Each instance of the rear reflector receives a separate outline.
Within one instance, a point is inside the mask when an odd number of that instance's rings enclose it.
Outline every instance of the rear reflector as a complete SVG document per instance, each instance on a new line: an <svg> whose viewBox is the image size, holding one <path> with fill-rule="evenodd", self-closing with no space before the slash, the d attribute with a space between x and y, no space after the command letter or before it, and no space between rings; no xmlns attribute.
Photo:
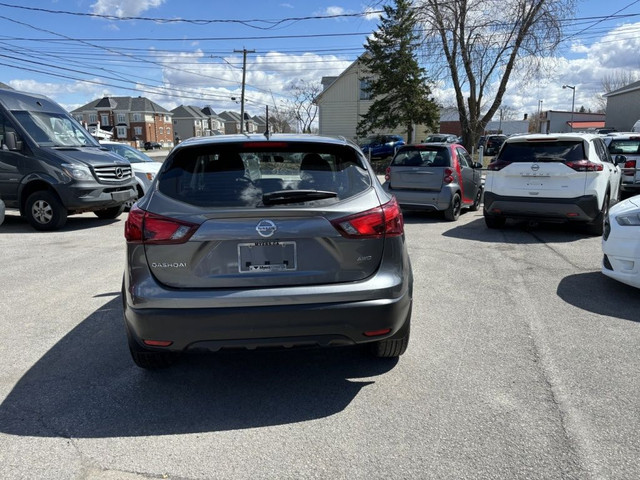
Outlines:
<svg viewBox="0 0 640 480"><path fill-rule="evenodd" d="M125 239L130 243L157 244L177 244L186 242L193 234L198 229L199 225L170 218L151 213L143 210L134 205L131 209L125 225Z"/></svg>
<svg viewBox="0 0 640 480"><path fill-rule="evenodd" d="M384 329L369 331L363 332L364 336L371 337L376 336L385 335L391 332L391 329L387 328L388 329Z"/></svg>
<svg viewBox="0 0 640 480"><path fill-rule="evenodd" d="M149 340L143 340L144 345L159 347L165 347L169 346L174 342L170 341Z"/></svg>
<svg viewBox="0 0 640 480"><path fill-rule="evenodd" d="M382 238L386 236L401 236L404 232L404 226L403 215L394 196L389 202L379 207L357 214L331 221L334 226L344 237L351 238Z"/></svg>

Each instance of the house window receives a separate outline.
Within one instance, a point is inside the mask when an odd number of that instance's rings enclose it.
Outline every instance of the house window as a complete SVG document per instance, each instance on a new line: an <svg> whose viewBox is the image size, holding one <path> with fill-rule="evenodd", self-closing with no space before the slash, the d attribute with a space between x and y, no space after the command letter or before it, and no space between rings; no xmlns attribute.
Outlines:
<svg viewBox="0 0 640 480"><path fill-rule="evenodd" d="M126 123L126 115L121 113L120 112L117 116L117 119L118 123Z"/></svg>
<svg viewBox="0 0 640 480"><path fill-rule="evenodd" d="M126 138L127 136L127 128L123 126L118 126L117 129L117 137L120 138Z"/></svg>
<svg viewBox="0 0 640 480"><path fill-rule="evenodd" d="M77 115L73 117L80 123L84 122L83 121L83 116L81 115Z"/></svg>
<svg viewBox="0 0 640 480"><path fill-rule="evenodd" d="M142 121L142 117L140 113L134 113L133 116L133 121L138 122Z"/></svg>
<svg viewBox="0 0 640 480"><path fill-rule="evenodd" d="M95 114L90 114L89 117L89 123L96 124L97 122L97 115Z"/></svg>
<svg viewBox="0 0 640 480"><path fill-rule="evenodd" d="M109 125L109 115L107 114L102 114L101 117L101 124L107 126Z"/></svg>
<svg viewBox="0 0 640 480"><path fill-rule="evenodd" d="M167 115L164 116L164 121L167 122L171 122L171 120L169 116Z"/></svg>
<svg viewBox="0 0 640 480"><path fill-rule="evenodd" d="M159 134L162 135L164 134L164 130L163 127L159 127Z"/></svg>
<svg viewBox="0 0 640 480"><path fill-rule="evenodd" d="M135 136L139 136L142 135L142 127L138 126L134 127Z"/></svg>
<svg viewBox="0 0 640 480"><path fill-rule="evenodd" d="M171 135L171 128L169 127L166 128L166 133L167 135Z"/></svg>
<svg viewBox="0 0 640 480"><path fill-rule="evenodd" d="M370 82L367 80L360 80L360 86L359 99L362 100L370 100L371 98L371 94L367 90L370 86Z"/></svg>

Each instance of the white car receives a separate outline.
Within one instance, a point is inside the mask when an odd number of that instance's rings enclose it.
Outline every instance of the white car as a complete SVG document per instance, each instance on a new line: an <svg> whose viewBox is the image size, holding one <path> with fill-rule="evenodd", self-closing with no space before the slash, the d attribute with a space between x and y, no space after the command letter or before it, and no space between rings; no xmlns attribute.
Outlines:
<svg viewBox="0 0 640 480"><path fill-rule="evenodd" d="M0 225L3 223L5 214L5 206L4 202L0 199Z"/></svg>
<svg viewBox="0 0 640 480"><path fill-rule="evenodd" d="M623 283L640 289L640 194L623 201L611 208L605 228L602 240L603 259L602 270L603 274Z"/></svg>
<svg viewBox="0 0 640 480"><path fill-rule="evenodd" d="M621 170L609 153L601 137L593 134L572 133L568 134L525 135L508 138L493 161L489 164L485 182L484 205L483 211L486 224L490 229L503 227L507 218L541 221L582 223L590 234L602 235L609 207L619 201Z"/></svg>
<svg viewBox="0 0 640 480"><path fill-rule="evenodd" d="M144 196L150 187L155 177L162 165L162 163L156 161L145 154L127 144L109 141L102 141L99 143L106 148L126 159L130 162L137 181L137 188L138 196L125 204L125 207L128 211L138 198Z"/></svg>

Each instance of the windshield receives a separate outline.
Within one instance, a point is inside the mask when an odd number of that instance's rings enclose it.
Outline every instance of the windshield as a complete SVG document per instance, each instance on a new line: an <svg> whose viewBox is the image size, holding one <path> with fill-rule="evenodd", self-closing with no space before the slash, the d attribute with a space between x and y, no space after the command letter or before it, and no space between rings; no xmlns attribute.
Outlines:
<svg viewBox="0 0 640 480"><path fill-rule="evenodd" d="M182 149L168 160L158 184L159 191L172 198L194 205L212 207L267 207L284 204L301 206L319 203L328 205L356 195L371 187L371 179L354 149L344 146L308 144L303 142L279 143L256 142L245 145L232 143Z"/></svg>
<svg viewBox="0 0 640 480"><path fill-rule="evenodd" d="M414 167L418 166L427 167L436 167L449 166L449 153L447 148L429 148L427 149L403 149L396 154L391 163L391 166L407 166Z"/></svg>
<svg viewBox="0 0 640 480"><path fill-rule="evenodd" d="M619 154L636 154L640 153L640 136L632 139L620 139L612 140L608 147L609 152L614 155Z"/></svg>
<svg viewBox="0 0 640 480"><path fill-rule="evenodd" d="M131 163L154 162L154 160L141 152L128 145L120 144L102 144L102 146L125 158Z"/></svg>
<svg viewBox="0 0 640 480"><path fill-rule="evenodd" d="M558 141L551 141L519 142L513 142L505 144L499 155L499 160L509 162L526 162L557 161L561 162L568 161L577 161L585 158L583 142L578 140Z"/></svg>
<svg viewBox="0 0 640 480"><path fill-rule="evenodd" d="M61 114L45 112L13 111L12 113L32 138L41 146L66 147L97 146L95 140L74 120L65 114Z"/></svg>

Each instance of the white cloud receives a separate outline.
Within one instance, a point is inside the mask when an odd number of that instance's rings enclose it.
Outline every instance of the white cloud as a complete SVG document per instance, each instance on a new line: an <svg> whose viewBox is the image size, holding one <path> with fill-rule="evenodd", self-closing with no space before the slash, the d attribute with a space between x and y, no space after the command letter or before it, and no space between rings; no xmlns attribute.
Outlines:
<svg viewBox="0 0 640 480"><path fill-rule="evenodd" d="M91 7L91 12L100 15L113 15L119 17L136 16L147 10L157 7L164 3L165 0L97 0Z"/></svg>

